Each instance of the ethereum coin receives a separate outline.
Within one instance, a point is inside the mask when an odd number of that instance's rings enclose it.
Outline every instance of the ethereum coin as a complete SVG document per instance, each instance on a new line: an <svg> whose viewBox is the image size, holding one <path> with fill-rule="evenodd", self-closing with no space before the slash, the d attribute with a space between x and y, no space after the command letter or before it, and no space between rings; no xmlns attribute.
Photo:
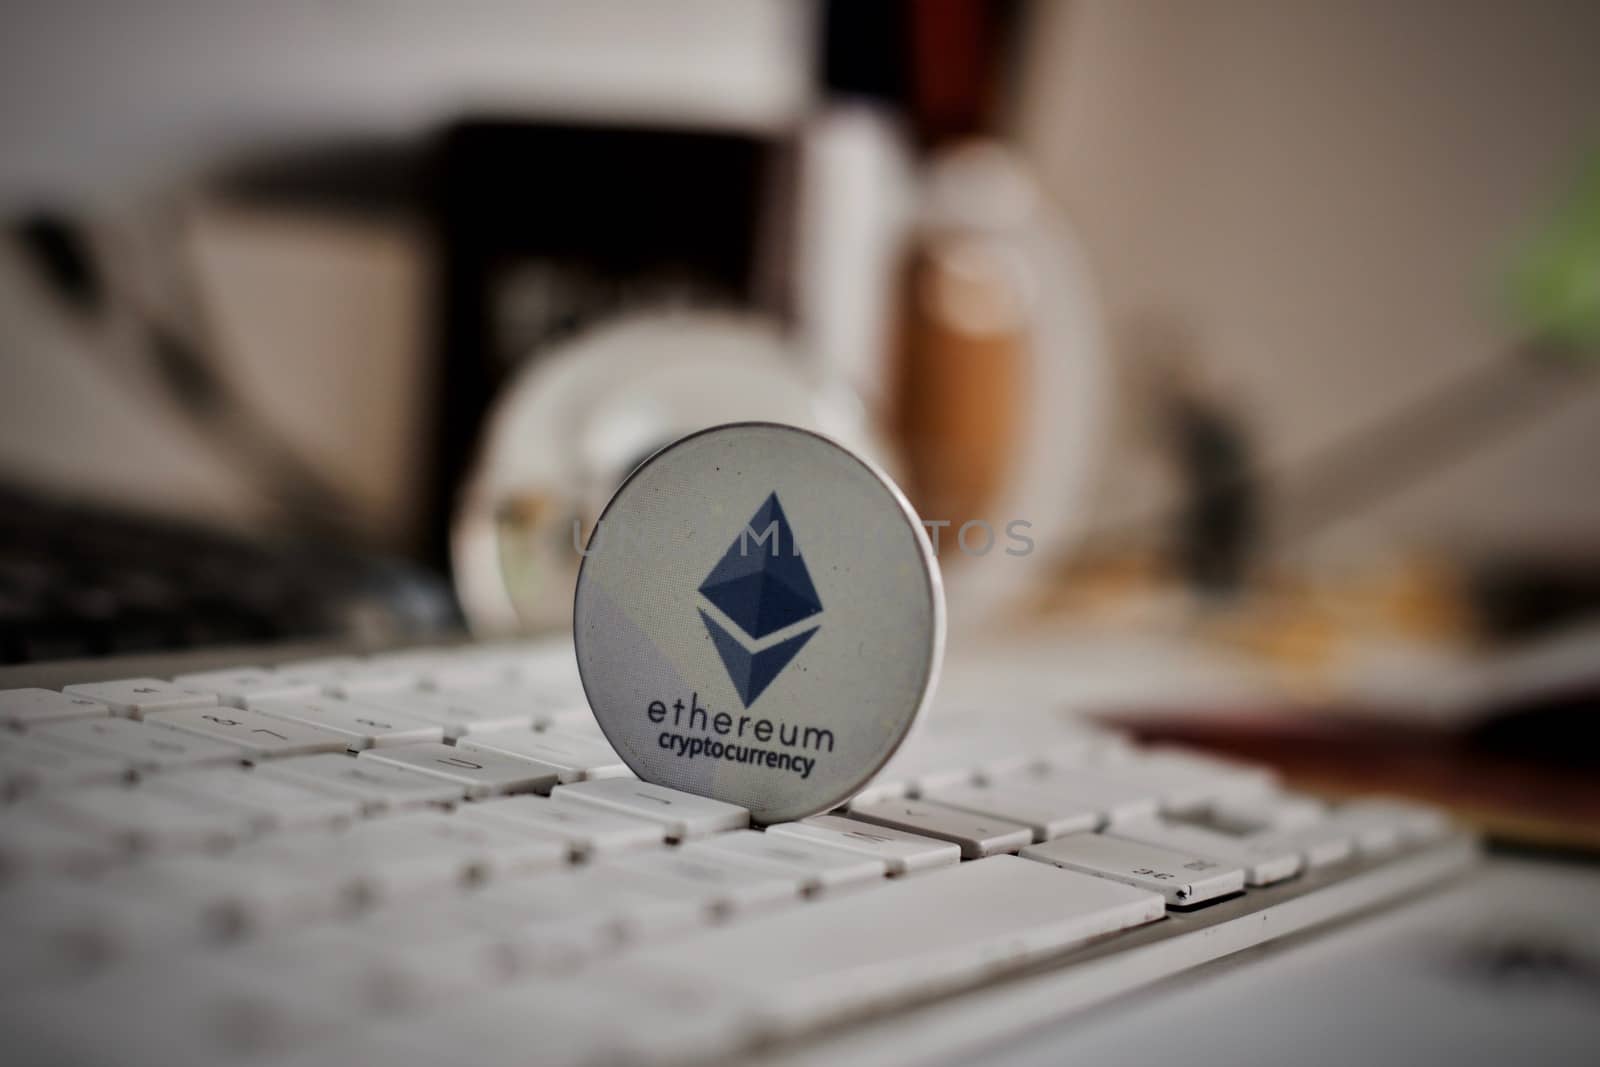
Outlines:
<svg viewBox="0 0 1600 1067"><path fill-rule="evenodd" d="M921 523L893 482L866 461L818 434L778 424L746 423L718 427L686 437L652 456L617 490L587 542L574 604L574 631L580 674L596 719L621 758L643 780L743 805L758 823L785 821L827 810L847 800L885 763L907 733L936 682L944 635L944 607L937 563Z"/></svg>

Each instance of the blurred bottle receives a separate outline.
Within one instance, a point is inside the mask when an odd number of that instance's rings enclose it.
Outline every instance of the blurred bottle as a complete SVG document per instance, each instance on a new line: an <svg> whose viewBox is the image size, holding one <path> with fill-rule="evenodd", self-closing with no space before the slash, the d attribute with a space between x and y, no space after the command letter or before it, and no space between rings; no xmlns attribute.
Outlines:
<svg viewBox="0 0 1600 1067"><path fill-rule="evenodd" d="M1023 158L999 140L972 138L942 148L928 159L914 233L903 269L893 426L907 465L908 492L926 522L937 525L954 629L988 623L1044 577L1046 562L1071 543L1086 524L1085 502L1102 435L1109 385L1096 305L1077 246L1060 215L1040 192Z"/></svg>
<svg viewBox="0 0 1600 1067"><path fill-rule="evenodd" d="M1027 214L1026 191L1015 186L1016 168L996 145L973 144L935 159L920 234L911 246L904 271L894 430L908 461L908 489L929 519L948 520L956 532L967 522L987 520L1015 460L1029 414L1024 407L1033 343L1028 318L1032 311L1030 271L1010 233ZM945 537L941 554L949 558L953 542Z"/></svg>

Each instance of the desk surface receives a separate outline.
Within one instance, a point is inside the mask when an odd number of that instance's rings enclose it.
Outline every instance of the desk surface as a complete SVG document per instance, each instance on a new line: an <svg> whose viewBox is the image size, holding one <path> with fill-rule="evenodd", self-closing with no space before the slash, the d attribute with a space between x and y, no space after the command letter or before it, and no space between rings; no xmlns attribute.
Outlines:
<svg viewBox="0 0 1600 1067"><path fill-rule="evenodd" d="M1060 1064L1291 1064L1517 1064L1594 1064L1600 1044L1600 867L1494 858L1467 879L1429 896L1333 932L1177 979L1090 1014L1029 1035L985 1058L1003 1067L1055 1067Z"/></svg>

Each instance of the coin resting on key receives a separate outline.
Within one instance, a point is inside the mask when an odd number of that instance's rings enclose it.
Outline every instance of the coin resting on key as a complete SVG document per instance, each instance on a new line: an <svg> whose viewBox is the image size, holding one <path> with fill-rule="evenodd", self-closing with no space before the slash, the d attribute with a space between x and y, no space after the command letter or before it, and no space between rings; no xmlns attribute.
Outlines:
<svg viewBox="0 0 1600 1067"><path fill-rule="evenodd" d="M747 422L702 431L663 449L640 466L616 492L587 541L574 604L574 629L579 672L597 723L623 763L645 781L738 804L760 825L796 819L831 809L852 797L895 752L936 684L944 628L942 591L936 562L920 521L893 483L869 463L820 435L788 426Z"/></svg>

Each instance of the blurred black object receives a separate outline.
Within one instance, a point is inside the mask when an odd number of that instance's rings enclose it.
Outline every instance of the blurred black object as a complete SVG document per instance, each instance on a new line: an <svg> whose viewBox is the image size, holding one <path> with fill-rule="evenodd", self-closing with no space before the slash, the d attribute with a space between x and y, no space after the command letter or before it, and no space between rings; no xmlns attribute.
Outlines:
<svg viewBox="0 0 1600 1067"><path fill-rule="evenodd" d="M71 218L51 212L37 212L15 223L15 238L37 272L61 301L83 316L95 316L102 310L106 298L105 283L96 263L86 233Z"/></svg>
<svg viewBox="0 0 1600 1067"><path fill-rule="evenodd" d="M878 0L866 4L853 0L830 0L824 6L821 20L820 79L824 88L839 95L872 99L897 107L907 107L912 99L911 48L911 26L913 10L910 0Z"/></svg>
<svg viewBox="0 0 1600 1067"><path fill-rule="evenodd" d="M119 370L138 374L158 388L171 413L185 420L213 447L253 473L275 498L290 529L320 539L349 539L350 527L344 500L316 466L302 459L294 443L285 439L218 368L211 340L199 325L203 317L158 312L124 286L117 287L97 254L88 225L67 212L37 212L14 222L10 234L37 277L65 313L93 324L115 310L127 317L138 334L139 363ZM113 364L112 352L94 344L79 349L85 356ZM173 275L188 282L190 265L180 257ZM175 248L182 244L175 232L168 243Z"/></svg>
<svg viewBox="0 0 1600 1067"><path fill-rule="evenodd" d="M1600 768L1600 717L1594 713L1600 702L1600 686L1592 678L1587 686L1576 684L1537 699L1515 702L1469 732L1466 742L1480 753L1504 759L1522 759L1548 767L1577 769L1591 775Z"/></svg>
<svg viewBox="0 0 1600 1067"><path fill-rule="evenodd" d="M1011 0L830 0L823 9L820 80L825 90L836 96L874 101L903 114L923 146L944 144L996 130L1005 108L1006 72L1017 68L1013 53L1022 22L1020 1Z"/></svg>
<svg viewBox="0 0 1600 1067"><path fill-rule="evenodd" d="M1512 558L1494 559L1479 567L1472 577L1471 590L1482 628L1491 640L1507 642L1535 638L1600 617L1600 566L1579 559Z"/></svg>
<svg viewBox="0 0 1600 1067"><path fill-rule="evenodd" d="M68 504L0 488L0 662L12 663L296 639L352 640L370 644L423 640L451 633L461 626L459 612L443 579L397 561L292 541L234 537L202 526Z"/></svg>
<svg viewBox="0 0 1600 1067"><path fill-rule="evenodd" d="M437 437L427 545L431 561L445 563L455 497L467 475L492 396L523 360L597 322L641 307L754 307L782 317L787 314L787 145L740 133L502 121L468 121L445 131L436 152L432 211L439 256Z"/></svg>
<svg viewBox="0 0 1600 1067"><path fill-rule="evenodd" d="M1173 430L1184 493L1178 524L1178 553L1184 574L1195 588L1211 594L1235 593L1242 588L1258 541L1260 501L1249 438L1240 420L1223 407L1186 393L1173 398Z"/></svg>

